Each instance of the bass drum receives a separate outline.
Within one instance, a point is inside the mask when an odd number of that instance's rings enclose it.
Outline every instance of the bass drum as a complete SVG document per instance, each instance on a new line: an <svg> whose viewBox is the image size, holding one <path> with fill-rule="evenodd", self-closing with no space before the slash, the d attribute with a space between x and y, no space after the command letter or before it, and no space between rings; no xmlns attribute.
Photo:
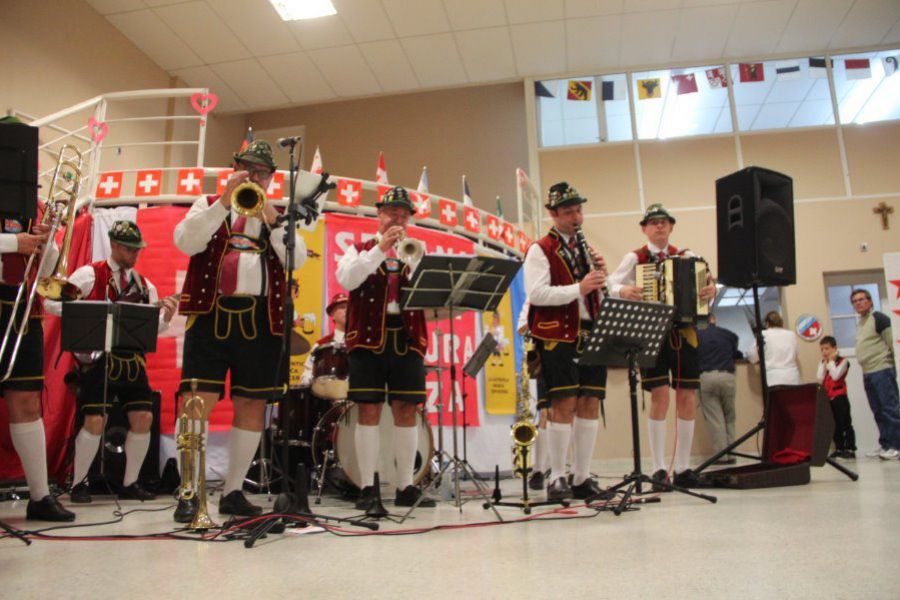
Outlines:
<svg viewBox="0 0 900 600"><path fill-rule="evenodd" d="M323 416L313 434L312 446L316 472L320 472L323 461L327 460L326 482L333 486L344 496L355 496L360 488L360 478L355 441L355 430L358 425L359 405L346 401L336 405ZM380 455L375 467L382 485L387 483L396 488L397 472L392 450L394 425L391 410L386 405L382 411L379 425L380 433ZM434 451L433 434L421 408L416 414L416 426L418 443L414 471L414 485L422 484L428 476Z"/></svg>

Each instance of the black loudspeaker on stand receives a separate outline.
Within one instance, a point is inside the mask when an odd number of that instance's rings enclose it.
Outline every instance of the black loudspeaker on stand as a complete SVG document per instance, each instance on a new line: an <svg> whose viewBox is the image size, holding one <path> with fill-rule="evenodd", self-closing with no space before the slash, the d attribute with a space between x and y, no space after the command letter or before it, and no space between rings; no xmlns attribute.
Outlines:
<svg viewBox="0 0 900 600"><path fill-rule="evenodd" d="M749 288L755 284L762 286L782 286L796 283L795 241L792 179L784 174L758 167L749 167L716 180L719 282L732 287Z"/></svg>

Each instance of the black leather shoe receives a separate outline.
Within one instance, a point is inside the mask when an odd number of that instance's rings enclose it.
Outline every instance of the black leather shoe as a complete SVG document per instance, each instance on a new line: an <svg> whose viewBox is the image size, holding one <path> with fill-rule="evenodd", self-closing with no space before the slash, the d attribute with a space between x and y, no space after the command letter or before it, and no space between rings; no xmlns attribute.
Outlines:
<svg viewBox="0 0 900 600"><path fill-rule="evenodd" d="M355 504L355 508L364 511L368 511L376 500L376 490L374 486L366 486L360 491Z"/></svg>
<svg viewBox="0 0 900 600"><path fill-rule="evenodd" d="M120 499L146 501L155 499L156 495L146 490L136 481L135 482L126 487L122 488L118 493L118 498Z"/></svg>
<svg viewBox="0 0 900 600"><path fill-rule="evenodd" d="M71 502L73 503L82 504L91 503L92 499L89 486L87 483L83 482L72 487L69 493Z"/></svg>
<svg viewBox="0 0 900 600"><path fill-rule="evenodd" d="M651 477L653 482L652 487L652 492L656 493L661 492L668 492L672 490L660 484L667 482L668 478L667 472L663 469L658 469Z"/></svg>
<svg viewBox="0 0 900 600"><path fill-rule="evenodd" d="M544 473L540 471L535 471L531 476L529 482L529 487L531 490L538 491L542 490L544 488L545 478Z"/></svg>
<svg viewBox="0 0 900 600"><path fill-rule="evenodd" d="M854 459L856 458L856 454L854 450L843 450L839 457L845 459Z"/></svg>
<svg viewBox="0 0 900 600"><path fill-rule="evenodd" d="M198 502L195 497L189 500L179 499L173 517L175 522L184 524L191 523L198 509Z"/></svg>
<svg viewBox="0 0 900 600"><path fill-rule="evenodd" d="M691 469L687 469L679 473L676 473L674 477L674 485L682 488L694 488L701 487L701 482L699 477L696 472Z"/></svg>
<svg viewBox="0 0 900 600"><path fill-rule="evenodd" d="M219 514L227 514L239 516L245 516L250 517L262 514L262 508L252 504L248 501L241 490L233 490L233 491L221 497L219 501L219 506L218 510Z"/></svg>
<svg viewBox="0 0 900 600"><path fill-rule="evenodd" d="M559 477L547 486L547 499L551 501L563 500L572 497L572 489L567 481L566 477Z"/></svg>
<svg viewBox="0 0 900 600"><path fill-rule="evenodd" d="M58 522L70 522L75 520L75 514L65 509L54 496L48 495L40 500L29 500L26 510L26 518L29 520L36 520Z"/></svg>
<svg viewBox="0 0 900 600"><path fill-rule="evenodd" d="M413 485L409 485L403 490L397 490L394 502L394 506L411 507L423 496L423 492L417 487ZM434 499L426 496L418 503L418 507L435 507L436 503Z"/></svg>
<svg viewBox="0 0 900 600"><path fill-rule="evenodd" d="M609 495L609 497L605 497L607 491L600 487L594 479L588 477L580 484L572 486L572 493L574 498L584 500L591 498L598 500L602 499L605 500L615 496L614 492Z"/></svg>

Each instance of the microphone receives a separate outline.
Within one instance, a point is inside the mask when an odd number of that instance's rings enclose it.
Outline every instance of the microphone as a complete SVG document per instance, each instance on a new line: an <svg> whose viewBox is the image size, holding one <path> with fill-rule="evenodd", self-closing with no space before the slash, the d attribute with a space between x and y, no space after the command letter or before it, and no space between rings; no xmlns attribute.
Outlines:
<svg viewBox="0 0 900 600"><path fill-rule="evenodd" d="M292 136L288 137L279 138L277 141L278 146L285 148L291 146L296 145L302 138L302 136Z"/></svg>

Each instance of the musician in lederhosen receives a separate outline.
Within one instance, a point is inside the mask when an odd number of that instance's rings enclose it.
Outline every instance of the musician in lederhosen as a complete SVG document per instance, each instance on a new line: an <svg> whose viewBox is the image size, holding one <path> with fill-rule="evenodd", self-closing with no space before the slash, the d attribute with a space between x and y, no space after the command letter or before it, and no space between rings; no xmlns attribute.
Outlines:
<svg viewBox="0 0 900 600"><path fill-rule="evenodd" d="M50 491L48 481L46 437L41 410L41 392L44 386L44 348L42 299L36 296L9 379L0 382L0 395L4 398L9 416L10 440L21 462L30 495L25 514L29 520L70 521L75 519L75 514L64 508ZM46 276L52 272L58 257L58 249L49 237L50 226L36 221L12 217L0 218L0 329L0 333L5 332L12 318L19 322L24 315L28 288L24 289L17 314L13 316L13 306L20 286L31 284L36 276ZM13 346L20 331L15 324L10 330L6 351L0 363L0 375L5 375L8 369ZM30 280L24 281L26 263L31 255L35 255ZM47 252L44 272L38 274L36 268L42 252ZM14 117L0 118L0 127L22 123Z"/></svg>
<svg viewBox="0 0 900 600"><path fill-rule="evenodd" d="M546 433L551 473L547 489L548 500L559 500L570 497L585 499L601 494L601 490L589 472L597 434L600 402L605 396L606 368L601 366L588 366L577 364L584 342L598 315L601 292L606 279L603 259L594 248L582 248L577 242L575 231L583 223L582 204L587 200L564 181L550 187L546 207L554 224L549 233L531 245L526 255L524 266L525 291L531 304L529 327L541 359L541 367L551 405ZM566 456L574 432L572 479L571 486L566 477ZM592 271L586 252L590 252L593 259L601 268Z"/></svg>
<svg viewBox="0 0 900 600"><path fill-rule="evenodd" d="M653 463L653 491L663 491L659 483L667 481L668 471L665 459L666 435L666 420L671 386L675 386L677 435L674 462L674 484L680 487L696 487L699 482L697 474L689 468L696 410L696 393L700 381L697 330L692 324L677 324L672 327L662 345L655 367L641 370L642 388L651 392L651 406L648 422L649 441ZM618 268L610 276L610 296L634 300L643 300L643 286L636 282L635 268L638 264L661 263L671 256L695 256L690 250L677 248L668 242L676 220L662 204L652 204L639 222L648 244L626 254ZM715 284L711 281L698 291L699 299L708 301L715 297Z"/></svg>
<svg viewBox="0 0 900 600"><path fill-rule="evenodd" d="M346 250L338 265L336 274L339 284L349 291L346 343L349 354L350 378L348 399L359 404L359 424L354 433L362 488L356 504L358 509L367 510L376 499L374 476L379 454L379 422L385 399L390 403L394 423L393 450L398 477L395 506L413 506L423 492L413 484L418 438L416 415L418 408L426 400L424 358L428 342L425 316L422 310L400 310L400 288L409 284L409 278L419 261L400 262L394 246L405 236L407 224L415 209L406 190L399 186L387 191L377 205L379 226L377 235L368 241L355 243ZM425 497L418 506L435 507L434 500Z"/></svg>
<svg viewBox="0 0 900 600"><path fill-rule="evenodd" d="M326 308L326 314L331 318L333 326L332 332L321 338L314 343L304 363L300 384L304 388L311 386L314 374L315 354L317 349L325 345L331 344L343 346L345 338L345 330L347 315L348 296L341 292L334 294Z"/></svg>
<svg viewBox="0 0 900 600"><path fill-rule="evenodd" d="M260 515L261 508L250 503L242 491L243 482L258 447L264 424L266 402L280 399L284 395L286 372L276 382L284 327L284 294L288 293L284 265L286 261L285 224L277 224L278 210L268 201L258 216L241 216L232 204L232 194L237 186L248 181L267 189L276 169L271 147L265 140L256 140L234 155L234 169L221 195L204 196L197 199L185 217L175 228L174 243L190 259L179 306L179 313L189 315L185 333L180 394L190 394L190 380L196 378L207 415L224 394L226 376L229 372L234 416L228 442L229 465L219 505L219 513L243 516ZM176 522L190 522L196 509L196 501L180 500L174 516ZM294 266L300 269L307 257L305 242L299 232L294 232Z"/></svg>
<svg viewBox="0 0 900 600"><path fill-rule="evenodd" d="M73 482L69 497L73 503L90 503L91 499L87 476L101 441L104 419L114 401L121 403L128 418L129 428L124 445L126 463L122 485L117 495L122 499L149 500L155 498L154 494L140 486L138 476L150 445L152 419L152 393L147 376L144 353L129 351L114 351L107 356L104 352L75 353L77 401L84 418L84 425L75 437ZM162 332L167 328L176 310L175 297L159 299L157 289L149 280L134 269L140 253L146 244L137 225L131 221L118 220L109 228L110 258L79 267L68 279L69 283L77 287L83 300L146 304L158 304L161 308L158 331ZM62 302L46 300L47 312L62 315ZM107 379L106 402L104 406L104 374Z"/></svg>

